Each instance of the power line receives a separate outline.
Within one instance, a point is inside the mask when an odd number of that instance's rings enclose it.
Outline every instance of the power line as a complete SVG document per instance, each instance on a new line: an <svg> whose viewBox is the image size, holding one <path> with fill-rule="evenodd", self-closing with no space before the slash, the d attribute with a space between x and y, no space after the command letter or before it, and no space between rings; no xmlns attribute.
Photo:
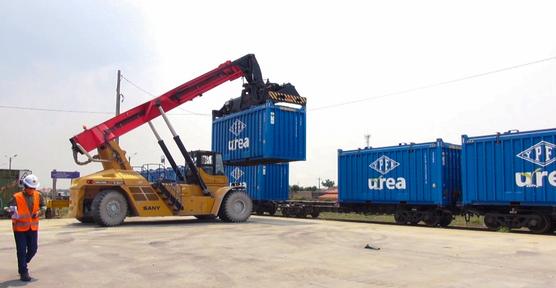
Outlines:
<svg viewBox="0 0 556 288"><path fill-rule="evenodd" d="M428 89L440 86L454 83L498 73L520 68L549 61L556 60L556 56L550 57L530 62L507 67L490 71L454 79L416 87L372 97L368 97L350 101L343 102L331 105L323 106L312 109L309 111L316 111L352 104L374 100L408 93L420 90ZM64 113L98 114L113 114L113 112L97 111L77 110L50 108L17 106L7 105L0 105L0 109L24 110L29 111L57 112ZM158 97L142 88L122 75L122 78L139 90L153 97ZM178 116L189 116L194 115L205 116L209 116L209 114L197 113L178 107L179 108L189 113L187 114L180 114L174 113L170 115Z"/></svg>
<svg viewBox="0 0 556 288"><path fill-rule="evenodd" d="M153 97L157 97L157 96L150 92L144 89L127 78L122 74L121 77L130 84L139 90Z"/></svg>
<svg viewBox="0 0 556 288"><path fill-rule="evenodd" d="M0 105L0 108L5 109L21 110L34 111L56 112L72 113L93 114L114 114L111 112L96 111L74 110L70 110L60 109L50 108L28 107L18 106Z"/></svg>
<svg viewBox="0 0 556 288"><path fill-rule="evenodd" d="M0 105L0 109L9 109L14 110L33 111L50 112L69 113L92 114L102 114L111 115L115 114L113 112L97 111L76 110L62 109L51 108L33 107L14 106L8 105ZM172 113L171 116L197 116L192 114L176 113Z"/></svg>
<svg viewBox="0 0 556 288"><path fill-rule="evenodd" d="M439 82L432 84L420 86L398 91L372 97L368 97L350 101L342 102L335 104L318 107L310 110L311 111L315 111L338 107L357 103L375 100L383 98L405 94L416 91L423 90L454 83L485 76L510 70L521 68L527 66L541 63L553 60L556 60L556 56L546 58L526 63L516 65L481 73L471 75L463 77L445 81Z"/></svg>
<svg viewBox="0 0 556 288"><path fill-rule="evenodd" d="M121 77L127 82L139 90L151 96L155 98L159 96L157 96L143 88L137 84L127 78L122 74ZM209 116L209 114L201 113L194 112L181 107L178 107L178 109L189 113L194 115L205 116Z"/></svg>

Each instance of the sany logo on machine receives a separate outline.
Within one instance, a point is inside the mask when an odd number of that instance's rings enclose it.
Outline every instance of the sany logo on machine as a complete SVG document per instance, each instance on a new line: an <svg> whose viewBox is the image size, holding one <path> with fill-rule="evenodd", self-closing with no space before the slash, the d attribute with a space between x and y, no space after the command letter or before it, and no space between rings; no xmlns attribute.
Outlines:
<svg viewBox="0 0 556 288"><path fill-rule="evenodd" d="M406 182L405 178L401 177L393 178L386 178L383 176L393 170L401 164L392 159L384 155L383 155L369 165L370 168L380 173L382 175L377 178L368 178L368 186L370 190L382 190L385 188L389 190L398 189L406 189Z"/></svg>
<svg viewBox="0 0 556 288"><path fill-rule="evenodd" d="M239 150L249 148L249 140L248 136L243 138L239 138L233 139L228 141L228 150L231 151ZM241 121L242 120L236 119L230 127L229 130L231 133L237 137L241 134L246 127L246 124Z"/></svg>
<svg viewBox="0 0 556 288"><path fill-rule="evenodd" d="M515 155L520 158L542 167L548 166L556 161L556 145L545 141L542 141ZM556 171L548 172L539 167L531 172L516 172L515 177L516 185L519 187L543 187L544 183L544 178L547 178L549 185L556 186Z"/></svg>

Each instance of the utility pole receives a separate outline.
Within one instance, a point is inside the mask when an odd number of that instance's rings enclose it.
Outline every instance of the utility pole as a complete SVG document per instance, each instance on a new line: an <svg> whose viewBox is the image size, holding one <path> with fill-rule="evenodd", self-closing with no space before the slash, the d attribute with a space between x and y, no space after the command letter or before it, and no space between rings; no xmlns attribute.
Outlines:
<svg viewBox="0 0 556 288"><path fill-rule="evenodd" d="M12 163L12 159L18 156L18 154L15 154L11 156L4 155L5 157L9 159L9 169L11 172Z"/></svg>
<svg viewBox="0 0 556 288"><path fill-rule="evenodd" d="M365 136L364 134L366 141L366 148L369 148L370 146L370 139L371 135L370 134L366 134Z"/></svg>
<svg viewBox="0 0 556 288"><path fill-rule="evenodd" d="M121 92L120 94L121 71L119 69L117 72L117 77L116 96L116 116L120 114ZM119 137L115 139L116 143L119 143Z"/></svg>
<svg viewBox="0 0 556 288"><path fill-rule="evenodd" d="M318 181L318 188L319 192L321 189L320 184L321 186L321 179L319 176Z"/></svg>

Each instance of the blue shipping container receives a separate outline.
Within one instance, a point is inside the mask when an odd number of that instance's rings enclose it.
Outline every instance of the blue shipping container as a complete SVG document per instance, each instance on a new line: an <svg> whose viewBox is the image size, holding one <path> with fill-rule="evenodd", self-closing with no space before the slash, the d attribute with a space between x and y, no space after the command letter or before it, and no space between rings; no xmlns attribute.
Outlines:
<svg viewBox="0 0 556 288"><path fill-rule="evenodd" d="M512 204L542 206L556 206L556 129L543 130L513 133L509 132L501 134L474 137L462 136L463 150L462 158L463 188L464 194L463 203L473 205L508 205Z"/></svg>
<svg viewBox="0 0 556 288"><path fill-rule="evenodd" d="M140 171L140 174L150 182L165 181L171 181L176 182L177 180L177 176L174 170L170 167L168 168L146 169ZM185 167L183 166L179 166L180 172L181 170L182 176L185 172Z"/></svg>
<svg viewBox="0 0 556 288"><path fill-rule="evenodd" d="M212 150L221 153L225 162L229 164L247 164L274 163L306 160L306 119L305 106L298 109L277 105L271 102L267 103L241 112L215 119L212 126Z"/></svg>
<svg viewBox="0 0 556 288"><path fill-rule="evenodd" d="M339 202L346 203L367 202L389 204L409 204L447 206L455 204L461 194L460 162L461 146L445 143L439 138L436 142L395 146L379 148L372 148L348 151L339 150L338 165Z"/></svg>
<svg viewBox="0 0 556 288"><path fill-rule="evenodd" d="M289 163L283 163L281 164L266 164L250 166L225 166L225 173L230 184L237 183L244 185L252 200L261 201L283 201L288 199L289 179Z"/></svg>

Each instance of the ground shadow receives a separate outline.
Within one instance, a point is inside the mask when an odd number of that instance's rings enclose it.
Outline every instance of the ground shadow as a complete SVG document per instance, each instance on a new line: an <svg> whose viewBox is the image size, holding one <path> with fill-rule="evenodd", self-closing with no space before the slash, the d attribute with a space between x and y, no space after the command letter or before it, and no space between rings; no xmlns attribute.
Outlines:
<svg viewBox="0 0 556 288"><path fill-rule="evenodd" d="M31 281L32 282L24 282L18 279L9 280L4 282L0 282L0 288L17 287L21 287L25 286L30 283L36 282L38 280L33 278Z"/></svg>
<svg viewBox="0 0 556 288"><path fill-rule="evenodd" d="M243 223L231 223L223 222L217 219L198 219L194 218L180 219L149 218L144 220L139 220L145 218L134 217L129 219L131 221L126 221L118 227L148 226L163 226L168 227L180 225L194 226L203 225L207 226L210 225L235 225L239 224L241 225L258 224L281 225L285 226L300 225L310 225L314 223L289 221L284 218L278 217L261 217L251 218ZM76 222L65 225L66 227L73 228L81 227L98 228L102 229L105 228L93 223L86 223Z"/></svg>

